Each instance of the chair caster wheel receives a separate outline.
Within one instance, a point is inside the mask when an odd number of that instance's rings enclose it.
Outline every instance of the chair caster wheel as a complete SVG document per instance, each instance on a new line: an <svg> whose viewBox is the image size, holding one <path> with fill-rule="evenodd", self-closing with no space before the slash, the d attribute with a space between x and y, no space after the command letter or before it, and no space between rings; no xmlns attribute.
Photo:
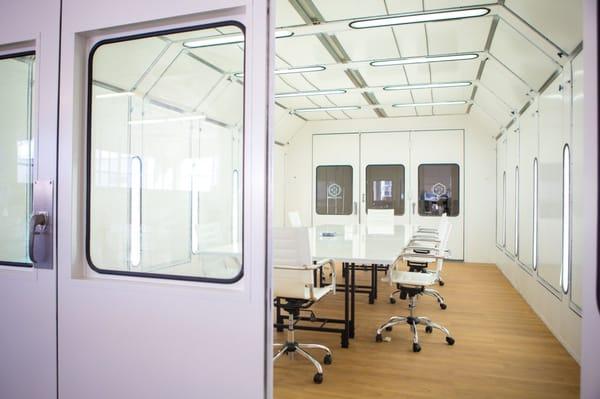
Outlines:
<svg viewBox="0 0 600 399"><path fill-rule="evenodd" d="M433 330L434 329L430 326L426 326L425 331L426 333L431 334Z"/></svg>
<svg viewBox="0 0 600 399"><path fill-rule="evenodd" d="M314 383L319 384L321 384L323 381L323 374L321 373L316 373L313 379Z"/></svg>
<svg viewBox="0 0 600 399"><path fill-rule="evenodd" d="M441 309L444 310L447 308L447 304L443 303L441 303L439 304Z"/></svg>
<svg viewBox="0 0 600 399"><path fill-rule="evenodd" d="M388 326L387 328L386 326L386 331L392 331L393 327L392 326Z"/></svg>
<svg viewBox="0 0 600 399"><path fill-rule="evenodd" d="M382 342L383 340L383 338L381 334L377 334L375 338L376 342Z"/></svg>
<svg viewBox="0 0 600 399"><path fill-rule="evenodd" d="M389 302L390 304L394 304L396 303L396 299L392 297L389 298Z"/></svg>
<svg viewBox="0 0 600 399"><path fill-rule="evenodd" d="M413 343L413 352L415 352L416 353L421 351L421 346L417 343Z"/></svg>
<svg viewBox="0 0 600 399"><path fill-rule="evenodd" d="M324 364L328 365L332 364L332 356L330 354L326 354L323 361L324 363Z"/></svg>
<svg viewBox="0 0 600 399"><path fill-rule="evenodd" d="M445 282L443 281L439 281L439 286L444 286L445 284Z"/></svg>
<svg viewBox="0 0 600 399"><path fill-rule="evenodd" d="M448 336L447 338L446 336L446 341L448 344L449 345L454 345L455 341L454 338Z"/></svg>

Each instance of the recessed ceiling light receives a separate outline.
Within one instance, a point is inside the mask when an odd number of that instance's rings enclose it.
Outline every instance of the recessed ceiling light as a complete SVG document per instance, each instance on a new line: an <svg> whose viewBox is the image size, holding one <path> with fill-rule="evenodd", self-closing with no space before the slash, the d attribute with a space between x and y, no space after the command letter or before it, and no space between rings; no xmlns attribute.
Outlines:
<svg viewBox="0 0 600 399"><path fill-rule="evenodd" d="M275 94L275 98L298 97L306 97L313 96L328 95L345 94L347 91L343 89L334 89L332 90L308 91L303 91L283 93Z"/></svg>
<svg viewBox="0 0 600 399"><path fill-rule="evenodd" d="M327 68L324 66L318 65L316 66L298 67L282 69L275 70L273 74L277 75L301 73L316 72L325 70ZM234 76L240 78L244 76L244 73L235 73Z"/></svg>
<svg viewBox="0 0 600 399"><path fill-rule="evenodd" d="M395 59L383 60L379 60L370 62L370 66L388 66L409 64L430 63L439 62L456 61L476 59L479 55L476 53L468 53L464 54L440 55L433 56L429 56L415 57Z"/></svg>
<svg viewBox="0 0 600 399"><path fill-rule="evenodd" d="M397 104L393 104L393 107L415 107L428 106L449 105L462 105L467 104L467 101L462 100L460 101L445 101L437 102L417 103Z"/></svg>
<svg viewBox="0 0 600 399"><path fill-rule="evenodd" d="M474 9L453 10L449 11L433 12L419 13L371 19L357 20L350 22L349 26L355 29L359 29L390 26L417 23L442 21L478 17L486 15L491 11L487 8L472 8Z"/></svg>
<svg viewBox="0 0 600 399"><path fill-rule="evenodd" d="M229 44L239 43L243 43L245 38L243 33L238 34L224 35L212 36L196 40L182 43L184 46L190 48L197 48ZM293 32L284 30L275 31L275 38L283 38L292 36Z"/></svg>
<svg viewBox="0 0 600 399"><path fill-rule="evenodd" d="M428 89L433 88L446 88L461 87L470 86L472 83L469 81L464 81L460 82L452 82L438 83L418 84L404 85L386 86L382 89L391 91L400 90Z"/></svg>
<svg viewBox="0 0 600 399"><path fill-rule="evenodd" d="M359 106L332 106L334 107L329 107L309 108L305 108L295 109L294 112L297 113L302 112L300 113L307 112L318 112L335 111L339 111L358 110L362 107Z"/></svg>

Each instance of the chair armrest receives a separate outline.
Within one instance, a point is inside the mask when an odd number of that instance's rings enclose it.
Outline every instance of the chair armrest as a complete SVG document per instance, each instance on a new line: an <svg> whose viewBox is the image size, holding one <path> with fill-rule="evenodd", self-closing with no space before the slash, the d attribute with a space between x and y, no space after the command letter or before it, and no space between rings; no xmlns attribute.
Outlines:
<svg viewBox="0 0 600 399"><path fill-rule="evenodd" d="M323 259L313 262L318 268L322 267L326 265L329 265L331 270L331 277L332 281L333 289L332 291L335 296L336 292L336 274L335 265L333 259Z"/></svg>
<svg viewBox="0 0 600 399"><path fill-rule="evenodd" d="M309 265L294 266L286 265L273 265L274 270L275 269L279 269L298 270L314 270L321 267L315 264L311 264Z"/></svg>

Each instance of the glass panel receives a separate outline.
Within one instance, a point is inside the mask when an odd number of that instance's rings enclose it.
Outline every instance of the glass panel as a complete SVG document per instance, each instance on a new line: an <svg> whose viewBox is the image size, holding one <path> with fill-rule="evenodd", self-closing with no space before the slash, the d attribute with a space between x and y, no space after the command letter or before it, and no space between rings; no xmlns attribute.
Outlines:
<svg viewBox="0 0 600 399"><path fill-rule="evenodd" d="M27 54L0 58L0 227L0 264L16 266L31 266L28 251L28 222L32 209L32 176L34 151L32 137L33 94L35 58L34 54Z"/></svg>
<svg viewBox="0 0 600 399"><path fill-rule="evenodd" d="M353 170L351 166L318 166L316 169L316 212L320 215L351 215L353 212Z"/></svg>
<svg viewBox="0 0 600 399"><path fill-rule="evenodd" d="M515 219L514 244L515 250L514 255L518 257L519 251L519 170L518 165L515 169Z"/></svg>
<svg viewBox="0 0 600 399"><path fill-rule="evenodd" d="M405 171L403 165L368 165L366 168L366 208L367 214L369 209L394 209L394 215L403 215L405 211Z"/></svg>
<svg viewBox="0 0 600 399"><path fill-rule="evenodd" d="M100 272L170 278L232 282L242 275L242 166L244 106L244 85L234 74L244 70L243 32L237 25L220 26L228 32L235 31L242 42L208 40L205 36L221 36L218 29L196 30L169 34L168 40L160 34L150 37L105 42L95 48L91 61L89 147L89 265Z"/></svg>
<svg viewBox="0 0 600 399"><path fill-rule="evenodd" d="M533 240L533 250L532 259L533 269L537 271L538 258L537 254L538 242L538 185L538 161L536 157L533 162Z"/></svg>
<svg viewBox="0 0 600 399"><path fill-rule="evenodd" d="M449 216L458 216L459 212L459 166L455 164L421 164L418 170L419 206L419 215L424 216L440 216L445 213Z"/></svg>
<svg viewBox="0 0 600 399"><path fill-rule="evenodd" d="M571 237L571 219L570 168L570 150L568 145L565 145L563 151L563 169L562 208L562 251L561 274L561 286L564 293L568 293L570 280L570 269L571 257L570 253Z"/></svg>

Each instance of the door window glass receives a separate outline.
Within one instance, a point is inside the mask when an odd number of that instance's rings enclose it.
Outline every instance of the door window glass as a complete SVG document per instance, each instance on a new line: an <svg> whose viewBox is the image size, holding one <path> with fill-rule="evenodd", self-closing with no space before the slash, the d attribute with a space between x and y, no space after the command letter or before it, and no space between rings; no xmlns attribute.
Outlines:
<svg viewBox="0 0 600 399"><path fill-rule="evenodd" d="M405 173L403 165L368 165L366 168L366 208L367 214L369 209L394 209L394 215L403 215L405 211Z"/></svg>
<svg viewBox="0 0 600 399"><path fill-rule="evenodd" d="M353 212L353 170L351 166L318 166L316 170L316 212L320 215L351 215Z"/></svg>
<svg viewBox="0 0 600 399"><path fill-rule="evenodd" d="M32 211L32 181L34 148L32 139L33 109L33 96L35 57L33 53L0 57L0 227L0 264L14 266L31 266L28 250L28 221Z"/></svg>
<svg viewBox="0 0 600 399"><path fill-rule="evenodd" d="M418 169L419 211L419 215L424 216L440 216L445 213L449 216L458 216L459 212L459 166L455 164L421 164Z"/></svg>
<svg viewBox="0 0 600 399"><path fill-rule="evenodd" d="M88 147L88 262L97 272L107 273L221 282L233 282L242 275L242 224L244 101L244 83L234 74L244 70L244 33L242 27L229 23L209 28L174 32L104 41L94 47L90 60Z"/></svg>

